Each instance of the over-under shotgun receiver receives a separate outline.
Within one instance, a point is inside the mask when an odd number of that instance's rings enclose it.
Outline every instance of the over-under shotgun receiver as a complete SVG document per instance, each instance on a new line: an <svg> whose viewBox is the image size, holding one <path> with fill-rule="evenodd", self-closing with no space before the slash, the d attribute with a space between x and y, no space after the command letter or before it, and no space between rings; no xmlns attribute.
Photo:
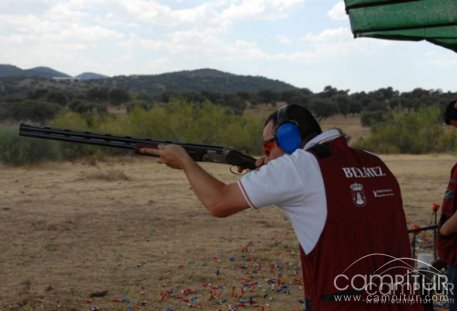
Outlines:
<svg viewBox="0 0 457 311"><path fill-rule="evenodd" d="M175 144L183 147L187 152L195 161L210 162L228 164L251 170L256 168L256 159L237 150L221 146L187 143L183 143L168 141L155 140L147 138L139 138L127 136L118 136L110 134L81 131L43 126L36 126L25 124L20 124L19 131L20 136L71 142L111 147L137 150L141 147L151 147L155 148L160 144Z"/></svg>

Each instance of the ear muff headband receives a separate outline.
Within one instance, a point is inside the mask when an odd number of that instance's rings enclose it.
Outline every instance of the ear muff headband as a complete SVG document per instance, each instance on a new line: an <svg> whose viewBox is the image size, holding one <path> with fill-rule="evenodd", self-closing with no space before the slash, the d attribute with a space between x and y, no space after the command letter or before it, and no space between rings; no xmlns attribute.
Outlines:
<svg viewBox="0 0 457 311"><path fill-rule="evenodd" d="M302 139L299 127L296 121L290 120L288 116L287 105L278 110L278 118L277 122L278 124L275 131L275 138L277 143L281 150L288 154L293 153L296 149L300 148L302 143Z"/></svg>

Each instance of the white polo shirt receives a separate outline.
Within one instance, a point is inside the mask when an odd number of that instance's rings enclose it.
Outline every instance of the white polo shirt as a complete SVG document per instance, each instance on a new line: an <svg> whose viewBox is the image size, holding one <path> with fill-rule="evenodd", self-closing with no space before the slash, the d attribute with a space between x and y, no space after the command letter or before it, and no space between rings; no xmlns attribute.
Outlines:
<svg viewBox="0 0 457 311"><path fill-rule="evenodd" d="M342 135L337 129L331 129L317 136L307 143L303 149L298 149L290 155L284 155L267 163L258 170L250 172L242 177L238 182L240 188L250 206L256 208L275 205L282 209L288 216L303 250L307 255L315 247L324 228L327 215L327 206L325 188L319 165L314 155L309 152L305 151L315 145L333 140Z"/></svg>

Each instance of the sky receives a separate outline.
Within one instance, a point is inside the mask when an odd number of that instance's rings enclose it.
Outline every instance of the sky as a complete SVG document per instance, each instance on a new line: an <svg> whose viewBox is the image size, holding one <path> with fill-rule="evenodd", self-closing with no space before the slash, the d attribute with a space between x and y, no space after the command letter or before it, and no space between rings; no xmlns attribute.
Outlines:
<svg viewBox="0 0 457 311"><path fill-rule="evenodd" d="M300 88L307 88L314 92L322 91L327 85L352 92L370 91L389 86L402 92L410 91L417 88L457 91L457 84L453 79L457 70L457 53L426 42L405 42L353 37L342 0L161 0L100 1L94 0L44 1L30 0L16 1L0 0L0 64L10 64L25 69L41 66L46 66L73 76L86 72L95 72L110 76L120 75L153 74L205 68L210 68L241 75L261 76L286 82Z"/></svg>

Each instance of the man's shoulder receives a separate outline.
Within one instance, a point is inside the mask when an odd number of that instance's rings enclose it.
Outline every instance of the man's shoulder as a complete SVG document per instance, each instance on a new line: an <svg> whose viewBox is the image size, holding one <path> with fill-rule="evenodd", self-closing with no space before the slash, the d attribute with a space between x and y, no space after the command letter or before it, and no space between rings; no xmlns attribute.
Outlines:
<svg viewBox="0 0 457 311"><path fill-rule="evenodd" d="M304 166L304 163L309 162L316 162L316 159L314 155L307 150L301 149L297 149L296 151L289 155L284 155L272 161L272 163L276 163L275 164L280 166L299 167L309 167L305 164Z"/></svg>
<svg viewBox="0 0 457 311"><path fill-rule="evenodd" d="M325 144L318 144L314 145L308 149L306 151L309 153L313 154L316 158L321 159L329 157L332 155L331 149L327 143L323 143Z"/></svg>
<svg viewBox="0 0 457 311"><path fill-rule="evenodd" d="M335 150L343 150L342 149L347 151L343 151L344 154L349 155L355 156L360 158L371 159L370 160L384 163L380 156L368 150L356 148L349 145L345 136L341 136L333 139L327 142L321 143L322 144L317 144L306 150L309 151L313 154L318 158L323 158L331 156L331 150L335 148ZM332 144L336 147L331 147Z"/></svg>

